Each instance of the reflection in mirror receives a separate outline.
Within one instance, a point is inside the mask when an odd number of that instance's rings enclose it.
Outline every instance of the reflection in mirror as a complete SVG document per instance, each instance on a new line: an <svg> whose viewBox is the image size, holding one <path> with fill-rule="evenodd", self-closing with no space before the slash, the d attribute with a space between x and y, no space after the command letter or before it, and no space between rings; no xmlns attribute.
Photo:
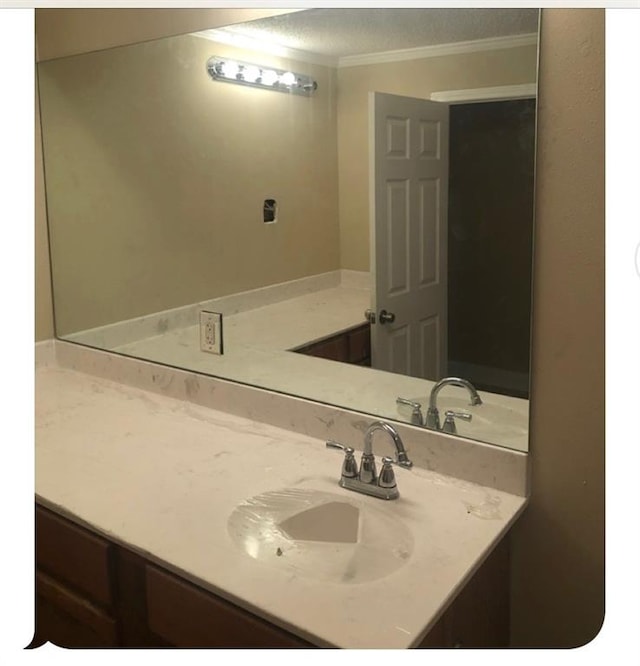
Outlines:
<svg viewBox="0 0 640 666"><path fill-rule="evenodd" d="M38 69L57 337L71 341L331 404L391 420L424 423L434 382L452 374L473 383L483 403L470 406L467 393L456 385L445 386L436 396L442 423L448 410L459 435L521 450L527 450L530 307L538 10L327 9L302 11L240 25L43 62ZM318 84L312 95L294 95L262 85L234 85L208 76L207 63L213 55L234 63L256 63L256 71L233 70L237 78L302 73ZM223 314L223 326L200 331L200 310ZM200 340L224 336L224 354L204 352ZM281 77L280 87L294 83Z"/></svg>

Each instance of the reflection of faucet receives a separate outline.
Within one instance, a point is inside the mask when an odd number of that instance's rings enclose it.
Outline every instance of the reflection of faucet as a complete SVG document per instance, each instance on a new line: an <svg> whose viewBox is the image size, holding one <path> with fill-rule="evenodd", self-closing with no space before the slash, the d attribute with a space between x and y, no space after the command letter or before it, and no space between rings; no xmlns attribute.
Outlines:
<svg viewBox="0 0 640 666"><path fill-rule="evenodd" d="M372 450L372 439L374 431L381 430L390 434L396 449L396 464L410 469L413 464L408 458L401 437L393 427L383 421L376 421L367 428L365 435L364 449L359 471L353 456L354 449L333 441L326 441L326 447L340 449L345 451L345 457L342 468L340 486L347 489L384 499L396 499L399 495L392 466L393 460L389 457L382 457L382 469L378 477L375 464L375 457Z"/></svg>
<svg viewBox="0 0 640 666"><path fill-rule="evenodd" d="M425 427L437 430L441 430L439 414L436 404L438 393L444 387L450 385L467 389L471 397L471 405L481 405L482 401L474 386L467 380L455 377L450 377L442 379L435 384L430 392L429 405L426 415L425 422ZM454 412L452 416L458 416Z"/></svg>
<svg viewBox="0 0 640 666"><path fill-rule="evenodd" d="M400 404L407 405L412 408L411 423L415 425L423 426L425 425L422 412L422 405L417 402L405 398L399 397L396 400L396 404Z"/></svg>

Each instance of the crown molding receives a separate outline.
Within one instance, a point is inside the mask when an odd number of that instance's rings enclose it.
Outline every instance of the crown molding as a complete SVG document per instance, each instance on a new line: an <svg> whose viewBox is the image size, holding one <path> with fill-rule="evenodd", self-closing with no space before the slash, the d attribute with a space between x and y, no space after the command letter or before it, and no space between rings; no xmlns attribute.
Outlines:
<svg viewBox="0 0 640 666"><path fill-rule="evenodd" d="M471 53L482 51L506 49L533 45L537 44L537 33L529 33L522 35L492 38L412 48L351 56L346 56L338 58L338 68L347 67L405 61L419 59Z"/></svg>
<svg viewBox="0 0 640 666"><path fill-rule="evenodd" d="M529 84L522 84L481 88L443 91L435 92L431 93L430 98L433 101L449 103L459 103L489 101L497 101L514 99L537 98L537 86L534 82Z"/></svg>

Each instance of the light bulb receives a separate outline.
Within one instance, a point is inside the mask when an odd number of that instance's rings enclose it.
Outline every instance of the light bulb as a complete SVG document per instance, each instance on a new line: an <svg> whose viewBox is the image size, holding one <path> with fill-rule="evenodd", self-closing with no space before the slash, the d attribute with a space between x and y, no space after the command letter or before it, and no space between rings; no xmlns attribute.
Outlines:
<svg viewBox="0 0 640 666"><path fill-rule="evenodd" d="M296 79L295 75L291 72L287 72L283 74L282 74L280 78L280 83L287 86L291 86L295 84L296 80Z"/></svg>
<svg viewBox="0 0 640 666"><path fill-rule="evenodd" d="M226 61L222 63L221 70L222 75L227 78L234 79L236 78L239 71L239 66L236 62L232 61Z"/></svg>
<svg viewBox="0 0 640 666"><path fill-rule="evenodd" d="M260 70L257 66L249 65L243 68L242 73L243 79L248 82L253 83L259 78L260 74Z"/></svg>
<svg viewBox="0 0 640 666"><path fill-rule="evenodd" d="M273 85L278 79L278 74L274 70L266 69L268 70L263 70L261 78L264 85Z"/></svg>

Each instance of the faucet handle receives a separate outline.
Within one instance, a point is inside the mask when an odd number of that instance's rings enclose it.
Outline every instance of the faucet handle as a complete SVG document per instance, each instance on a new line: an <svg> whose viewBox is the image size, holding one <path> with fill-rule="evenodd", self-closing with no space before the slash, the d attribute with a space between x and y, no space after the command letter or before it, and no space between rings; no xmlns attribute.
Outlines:
<svg viewBox="0 0 640 666"><path fill-rule="evenodd" d="M339 449L345 451L345 457L343 462L341 474L343 478L356 478L358 475L357 463L354 457L354 450L352 447L348 447L334 440L329 440L325 442L327 448Z"/></svg>
<svg viewBox="0 0 640 666"><path fill-rule="evenodd" d="M456 425L454 419L456 418L464 420L468 422L472 420L472 415L466 412L456 412L448 410L445 413L445 418L442 429L443 432L451 434L457 434L457 430Z"/></svg>
<svg viewBox="0 0 640 666"><path fill-rule="evenodd" d="M393 459L389 457L382 457L382 466L377 483L379 487L386 488L392 488L396 487L395 474L392 465Z"/></svg>
<svg viewBox="0 0 640 666"><path fill-rule="evenodd" d="M334 440L326 440L326 448L330 448L337 449L345 451L345 453L349 452L353 454L354 449L346 446Z"/></svg>
<svg viewBox="0 0 640 666"><path fill-rule="evenodd" d="M421 409L423 407L420 403L400 397L396 397L396 404L408 405L412 408L411 421L412 424L423 426L424 425L424 421Z"/></svg>

